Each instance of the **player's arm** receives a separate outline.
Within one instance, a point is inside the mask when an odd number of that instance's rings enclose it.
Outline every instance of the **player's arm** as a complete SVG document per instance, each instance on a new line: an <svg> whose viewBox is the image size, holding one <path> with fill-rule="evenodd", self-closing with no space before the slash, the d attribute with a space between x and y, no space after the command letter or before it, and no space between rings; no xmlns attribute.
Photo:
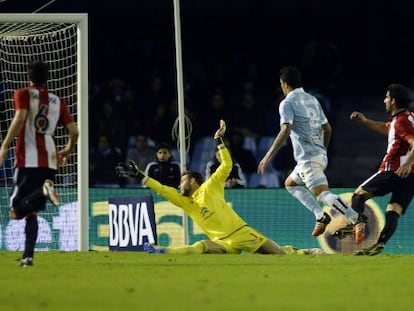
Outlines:
<svg viewBox="0 0 414 311"><path fill-rule="evenodd" d="M64 125L68 133L68 139L64 148L58 151L58 164L62 164L66 163L67 159L72 152L78 139L79 135L79 131L77 126L73 119L73 118L64 99L60 97L60 113L59 122Z"/></svg>
<svg viewBox="0 0 414 311"><path fill-rule="evenodd" d="M146 175L138 166L133 160L130 160L126 163L122 162L117 164L115 168L116 173L118 177L127 178L131 177L135 178L145 186L151 189L160 195L164 197L172 203L184 209L188 201L185 197L178 193L176 188L167 186L162 184L156 180Z"/></svg>
<svg viewBox="0 0 414 311"><path fill-rule="evenodd" d="M273 156L280 147L285 144L285 143L289 137L291 130L291 124L287 123L283 123L278 134L274 140L271 146L263 158L259 163L258 168L258 173L263 174L265 171L266 167L270 161Z"/></svg>
<svg viewBox="0 0 414 311"><path fill-rule="evenodd" d="M322 124L323 134L324 139L323 142L325 147L327 150L331 139L332 133L332 128L329 123Z"/></svg>
<svg viewBox="0 0 414 311"><path fill-rule="evenodd" d="M7 159L7 155L10 144L12 143L14 139L19 133L25 122L28 111L25 109L17 109L8 130L6 136L3 141L0 150L0 166L3 162L3 161Z"/></svg>
<svg viewBox="0 0 414 311"><path fill-rule="evenodd" d="M67 159L72 152L78 139L79 135L79 131L77 126L75 122L72 122L68 124L67 123L66 128L68 132L68 139L66 143L65 147L58 152L59 163L62 164L66 163Z"/></svg>
<svg viewBox="0 0 414 311"><path fill-rule="evenodd" d="M147 187L151 189L161 196L165 198L170 202L175 205L186 210L189 205L190 201L188 197L184 196L178 192L176 188L168 186L162 184L156 180L150 177L146 177L148 178L143 183Z"/></svg>
<svg viewBox="0 0 414 311"><path fill-rule="evenodd" d="M367 118L363 113L356 111L355 111L350 115L350 119L358 122L364 125L374 131L386 136L388 135L388 130L387 126L385 122L372 120Z"/></svg>
<svg viewBox="0 0 414 311"><path fill-rule="evenodd" d="M214 181L214 182L220 183L220 186L223 187L223 185L230 173L232 169L233 163L230 153L225 144L223 140L223 137L226 131L226 124L224 120L220 120L220 126L214 135L214 139L217 145L217 148L221 158L221 162L217 169L210 177L208 182Z"/></svg>

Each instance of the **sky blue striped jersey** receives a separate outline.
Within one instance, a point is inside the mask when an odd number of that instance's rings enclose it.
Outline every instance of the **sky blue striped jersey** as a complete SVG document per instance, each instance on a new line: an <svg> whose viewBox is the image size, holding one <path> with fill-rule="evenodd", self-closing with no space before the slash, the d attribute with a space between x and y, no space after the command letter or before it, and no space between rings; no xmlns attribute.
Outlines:
<svg viewBox="0 0 414 311"><path fill-rule="evenodd" d="M288 94L279 106L280 124L291 124L292 127L290 137L292 142L294 153L294 157L297 162L309 160L312 157L321 154L326 154L326 149L323 142L323 131L321 125L328 123L328 121L318 100L312 95L304 91L304 88L296 88Z"/></svg>

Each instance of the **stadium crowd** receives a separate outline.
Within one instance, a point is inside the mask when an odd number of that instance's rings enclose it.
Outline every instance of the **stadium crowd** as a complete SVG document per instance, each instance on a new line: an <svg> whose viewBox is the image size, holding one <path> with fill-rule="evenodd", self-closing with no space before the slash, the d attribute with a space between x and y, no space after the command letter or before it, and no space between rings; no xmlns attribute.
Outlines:
<svg viewBox="0 0 414 311"><path fill-rule="evenodd" d="M103 160L105 167L114 162L131 157L132 153L138 149L143 148L147 151L147 155L140 154L141 158L147 159L146 163L141 163L142 168L154 159L149 159L148 153L155 157L155 145L165 142L174 147L177 146L176 138L171 135L177 116L177 105L172 89L161 75L155 75L149 79L147 86L139 93L132 83L117 78L104 85L93 85L91 89L90 110L91 128L90 132L91 152L91 185L114 184L124 185L114 176L102 179L97 176L101 170L94 170ZM211 128L211 123L222 118L227 119L233 129L229 135L230 139L229 144L234 158L240 163L243 170L248 175L255 173L258 156L257 151L260 140L263 136L268 137L278 132L278 100L280 96L277 92L277 85L275 80L274 90L264 91L257 91L258 79L258 67L252 65L247 68L248 73L238 86L227 87L218 82L215 87L203 92L195 91L193 84L186 84L185 93L186 114L191 122L193 131L191 135L187 167L198 170L200 164L204 164L213 159L214 147L196 152L197 147L205 137L212 136L206 129ZM138 142L144 138L146 142L142 148ZM101 151L103 138L105 142L105 150ZM276 95L264 96L265 92L273 93ZM174 148L174 156L178 157L178 151ZM214 72L221 77L225 72ZM287 160L292 155L287 153ZM204 153L203 158L197 157ZM207 145L198 148L211 147ZM207 152L212 156L205 156ZM104 156L95 156L100 153ZM179 162L179 157L174 159ZM224 68L217 68L218 71Z"/></svg>
<svg viewBox="0 0 414 311"><path fill-rule="evenodd" d="M272 14L278 14L280 5L258 6L247 12L239 7L240 13L230 9L222 15L211 12L193 16L183 8L183 30L182 34L184 93L185 112L191 122L192 130L190 134L187 168L203 171L202 166L212 159L213 147L209 156L200 157L196 147L203 137L212 136L209 131L218 119L225 119L234 133L244 138L243 146L252 152L257 164L260 154L260 141L266 137L274 136L279 130L278 106L282 97L279 87L278 70L285 64L297 65L303 73L305 89L319 98L335 133L338 99L344 95L367 96L381 94L384 85L397 81L409 85L410 72L401 72L400 68L407 68L405 61L412 48L392 49L386 39L393 34L393 44L403 45L409 35L407 27L402 28L396 37L394 29L374 14L368 16L370 28L360 28L358 22L367 22L363 15L354 16L355 23L342 27L346 14L354 14L351 3L340 10L344 15L336 16L334 12L314 11L316 18L308 16L309 7L289 11L290 15L274 19ZM176 150L177 142L171 133L177 116L177 98L173 25L169 15L154 25L152 19L141 14L139 22L149 27L137 27L132 19L111 17L112 24L106 23L106 16L96 17L92 29L91 49L100 52L91 59L90 108L90 146L95 150L101 135L107 136L110 146L125 158L134 147L137 135L147 135L150 149L162 142L172 145L175 160L179 161ZM274 170L283 176L291 166L291 151L287 145L274 162ZM294 33L299 31L291 20L292 16L303 19L311 18L307 35L300 39ZM256 181L247 184L279 186L283 177L272 178L268 180ZM246 175L256 175L254 170L241 163ZM374 9L378 14L387 12L387 8L378 4ZM238 162L242 162L238 151L232 149L232 154ZM328 152L335 153L335 136ZM96 32L93 28L97 26L100 17L103 21ZM285 32L277 29L290 28ZM351 32L360 34L350 37ZM383 32L372 32L378 28Z"/></svg>

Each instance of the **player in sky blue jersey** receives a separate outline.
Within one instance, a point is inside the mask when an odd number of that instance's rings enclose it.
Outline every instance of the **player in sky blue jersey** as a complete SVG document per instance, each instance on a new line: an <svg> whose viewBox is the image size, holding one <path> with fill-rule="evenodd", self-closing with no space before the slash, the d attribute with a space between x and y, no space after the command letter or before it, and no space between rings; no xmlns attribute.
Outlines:
<svg viewBox="0 0 414 311"><path fill-rule="evenodd" d="M285 186L288 192L297 199L310 211L315 215L316 221L312 236L318 236L324 232L331 219L330 215L323 210L319 202L335 209L348 218L354 225L355 240L357 244L361 243L365 236L365 226L358 224L367 222L364 215L359 215L337 195L330 191L327 178L324 172L328 164L327 151L331 136L332 129L317 98L303 90L300 71L294 67L283 67L280 72L280 85L285 97L280 104L279 108L280 120L280 130L273 143L258 165L258 173L263 174L272 157L290 136L292 143L296 165L293 171L285 180Z"/></svg>

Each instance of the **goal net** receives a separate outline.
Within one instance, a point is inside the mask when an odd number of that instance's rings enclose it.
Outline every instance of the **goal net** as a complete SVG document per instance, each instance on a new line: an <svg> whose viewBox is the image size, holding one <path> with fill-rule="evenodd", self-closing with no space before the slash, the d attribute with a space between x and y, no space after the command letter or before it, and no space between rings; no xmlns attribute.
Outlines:
<svg viewBox="0 0 414 311"><path fill-rule="evenodd" d="M36 246L38 250L88 250L88 168L87 87L87 14L0 14L0 140L4 138L14 114L13 91L28 85L27 68L28 63L33 60L41 60L47 63L50 71L48 89L65 100L80 130L80 138L76 148L67 163L59 168L56 178L56 190L60 196L61 204L58 208L48 203L46 209L39 214L39 232ZM8 158L0 169L0 249L13 250L22 250L24 246L24 220L11 220L8 215L10 191L12 187L13 166L15 158L15 144L9 148ZM67 140L66 130L59 126L54 134L58 150L64 147Z"/></svg>

